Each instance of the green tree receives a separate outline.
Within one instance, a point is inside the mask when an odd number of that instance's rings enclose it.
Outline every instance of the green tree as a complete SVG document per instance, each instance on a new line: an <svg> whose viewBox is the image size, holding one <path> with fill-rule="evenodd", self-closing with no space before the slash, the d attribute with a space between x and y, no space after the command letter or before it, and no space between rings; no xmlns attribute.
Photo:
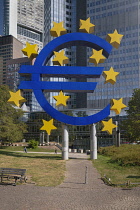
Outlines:
<svg viewBox="0 0 140 210"><path fill-rule="evenodd" d="M29 140L28 147L34 149L38 147L38 141L36 141L33 139L31 140Z"/></svg>
<svg viewBox="0 0 140 210"><path fill-rule="evenodd" d="M26 132L26 127L25 123L21 122L20 118L22 117L23 113L23 111L19 109L14 108L12 105L7 102L10 97L9 90L8 86L4 85L1 85L0 88L0 140L5 141L12 142L21 140L23 137L23 133Z"/></svg>
<svg viewBox="0 0 140 210"><path fill-rule="evenodd" d="M131 99L128 104L128 108L127 112L128 116L126 120L122 122L122 127L126 132L126 134L130 141L133 141L140 140L140 89L135 89Z"/></svg>

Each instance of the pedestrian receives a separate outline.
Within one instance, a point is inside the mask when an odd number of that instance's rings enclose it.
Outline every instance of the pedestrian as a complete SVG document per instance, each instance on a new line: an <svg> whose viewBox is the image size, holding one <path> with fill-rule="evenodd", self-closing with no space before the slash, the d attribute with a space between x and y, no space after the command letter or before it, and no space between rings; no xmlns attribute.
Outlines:
<svg viewBox="0 0 140 210"><path fill-rule="evenodd" d="M57 154L57 149L55 149L55 154Z"/></svg>
<svg viewBox="0 0 140 210"><path fill-rule="evenodd" d="M27 153L27 149L28 148L24 147L24 152Z"/></svg>

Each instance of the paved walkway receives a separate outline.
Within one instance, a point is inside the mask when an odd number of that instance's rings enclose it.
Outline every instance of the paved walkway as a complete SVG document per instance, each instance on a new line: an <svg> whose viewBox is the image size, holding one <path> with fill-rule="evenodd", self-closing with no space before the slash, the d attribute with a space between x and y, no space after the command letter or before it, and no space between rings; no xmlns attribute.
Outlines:
<svg viewBox="0 0 140 210"><path fill-rule="evenodd" d="M123 189L119 188L115 188L107 186L101 181L100 176L97 172L92 166L91 161L84 159L88 156L80 155L80 159L71 159L66 162L67 171L65 180L62 184L56 187L39 187L32 185L17 185L16 187L12 186L6 186L0 185L0 210L140 210L140 188L134 188L130 190ZM85 184L85 170L87 166L87 184ZM79 158L79 153L78 156L71 156L71 158Z"/></svg>

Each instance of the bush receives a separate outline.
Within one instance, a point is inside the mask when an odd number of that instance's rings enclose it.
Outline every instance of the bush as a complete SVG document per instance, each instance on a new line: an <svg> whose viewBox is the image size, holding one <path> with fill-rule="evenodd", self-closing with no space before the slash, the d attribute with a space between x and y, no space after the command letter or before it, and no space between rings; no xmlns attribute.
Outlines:
<svg viewBox="0 0 140 210"><path fill-rule="evenodd" d="M122 145L119 147L112 146L110 147L101 148L97 151L101 154L104 155L111 157L111 162L115 162L119 165L124 166L129 166L127 165L134 166L140 166L140 145Z"/></svg>
<svg viewBox="0 0 140 210"><path fill-rule="evenodd" d="M31 140L29 140L28 147L34 149L38 147L38 141L36 141L33 139Z"/></svg>

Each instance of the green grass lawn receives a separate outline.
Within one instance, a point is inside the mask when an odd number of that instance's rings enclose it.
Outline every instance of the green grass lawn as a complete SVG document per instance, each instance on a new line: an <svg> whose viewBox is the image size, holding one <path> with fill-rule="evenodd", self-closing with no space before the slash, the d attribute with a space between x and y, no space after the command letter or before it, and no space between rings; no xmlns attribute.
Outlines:
<svg viewBox="0 0 140 210"><path fill-rule="evenodd" d="M65 162L60 155L56 155L54 154L50 155L40 154L24 153L12 152L15 151L23 151L24 147L20 147L3 147L3 149L0 149L0 167L20 168L27 169L27 175L28 179L27 183L35 182L36 185L43 186L56 186L63 182L65 174ZM135 145L120 146L119 148L115 147L111 147L101 148L98 155L98 159L93 161L93 164L97 169L103 178L104 175L111 179L112 184L123 184L129 181L132 183L140 183L140 178L139 151L140 147ZM28 149L28 151L33 151L42 152L51 151L43 148L38 148L36 149Z"/></svg>
<svg viewBox="0 0 140 210"><path fill-rule="evenodd" d="M36 185L41 186L56 186L63 182L65 174L65 162L60 155L51 155L22 153L17 153L19 152L14 153L11 151L1 150L0 148L0 167L19 168L28 170L27 171L26 176L27 174L28 179L27 183L31 183L35 182Z"/></svg>
<svg viewBox="0 0 140 210"><path fill-rule="evenodd" d="M24 146L2 146L1 145L0 150L3 150L6 151L4 150L9 151L24 151ZM46 148L41 148L37 147L36 149L32 149L27 147L27 151L34 152L54 152L54 149L49 149L49 146L48 149Z"/></svg>
<svg viewBox="0 0 140 210"><path fill-rule="evenodd" d="M97 160L93 160L93 164L96 169L98 170L102 177L105 175L106 175L106 177L110 178L112 183L113 184L117 185L118 184L123 184L127 182L128 181L130 181L130 183L140 183L140 172L139 157L140 153L138 153L139 147L133 146L131 144L130 148L127 144L127 146L123 146L119 148L115 147L111 147L101 148L99 151L101 154L98 153L98 158Z"/></svg>

